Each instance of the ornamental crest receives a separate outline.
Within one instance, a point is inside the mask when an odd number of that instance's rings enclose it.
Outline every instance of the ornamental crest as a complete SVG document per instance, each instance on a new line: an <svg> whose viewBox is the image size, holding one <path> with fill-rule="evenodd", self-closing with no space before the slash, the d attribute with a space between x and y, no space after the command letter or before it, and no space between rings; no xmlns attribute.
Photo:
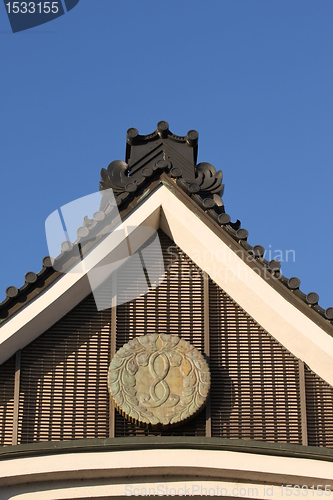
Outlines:
<svg viewBox="0 0 333 500"><path fill-rule="evenodd" d="M210 388L210 375L209 368L202 354L191 344L175 335L161 334L149 334L144 336L137 337L130 341L117 351L109 367L108 380L109 391L115 405L122 415L132 421L142 424L153 426L168 426L182 422L193 416L204 407Z"/></svg>

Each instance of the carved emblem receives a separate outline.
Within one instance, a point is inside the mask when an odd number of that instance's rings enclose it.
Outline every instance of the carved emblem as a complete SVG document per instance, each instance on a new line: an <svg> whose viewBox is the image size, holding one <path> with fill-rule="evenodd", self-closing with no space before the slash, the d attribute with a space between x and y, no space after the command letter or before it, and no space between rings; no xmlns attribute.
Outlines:
<svg viewBox="0 0 333 500"><path fill-rule="evenodd" d="M108 375L108 387L115 406L128 419L135 422L152 426L167 426L179 423L195 415L205 404L210 388L210 375L209 368L202 354L191 344L175 335L161 334L149 334L134 339L130 341L117 351L111 362Z"/></svg>

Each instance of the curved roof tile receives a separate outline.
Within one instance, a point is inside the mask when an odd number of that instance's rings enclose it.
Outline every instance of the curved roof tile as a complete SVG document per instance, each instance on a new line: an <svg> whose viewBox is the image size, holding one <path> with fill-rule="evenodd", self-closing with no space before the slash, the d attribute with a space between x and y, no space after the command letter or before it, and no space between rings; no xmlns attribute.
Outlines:
<svg viewBox="0 0 333 500"><path fill-rule="evenodd" d="M297 277L287 278L280 271L281 263L276 260L268 261L264 259L265 249L260 245L251 246L247 241L248 231L241 227L240 221L232 222L230 215L226 213L222 199L224 187L222 183L223 174L207 161L197 164L198 142L199 133L191 129L186 136L178 136L172 133L167 122L161 120L153 133L141 136L135 128L130 128L127 132L125 161L117 160L110 163L107 169L102 168L100 186L102 197L100 209L93 215L93 219L84 218L83 224L77 231L78 239L72 244L68 242L63 243L57 261L66 260L75 246L96 231L111 210L108 196L103 196L103 190L112 189L119 209L126 208L131 200L146 188L164 172L203 210L219 225L222 231L227 231L243 250L247 252L262 265L264 269L278 280L289 290L333 326L333 306L325 310L318 305L319 297L314 291L306 294L300 290L300 281ZM55 274L54 279L61 274L53 269L50 257L44 257L42 269L38 273L28 272L25 276L25 284L18 289L10 285L6 290L6 298L0 304L0 321L4 321L9 315L9 310L18 303L24 304L30 300L31 292L45 288L46 279Z"/></svg>

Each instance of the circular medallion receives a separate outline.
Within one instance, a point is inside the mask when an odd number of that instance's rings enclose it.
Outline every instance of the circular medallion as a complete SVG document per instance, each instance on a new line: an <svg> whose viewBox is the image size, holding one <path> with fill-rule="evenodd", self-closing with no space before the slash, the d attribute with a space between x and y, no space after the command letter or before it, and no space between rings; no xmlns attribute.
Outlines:
<svg viewBox="0 0 333 500"><path fill-rule="evenodd" d="M137 337L127 343L115 353L109 368L108 379L109 392L116 407L124 417L132 421L151 426L167 426L180 423L193 416L204 407L210 388L210 375L209 368L202 354L191 344L175 335L163 334L150 334L143 336Z"/></svg>

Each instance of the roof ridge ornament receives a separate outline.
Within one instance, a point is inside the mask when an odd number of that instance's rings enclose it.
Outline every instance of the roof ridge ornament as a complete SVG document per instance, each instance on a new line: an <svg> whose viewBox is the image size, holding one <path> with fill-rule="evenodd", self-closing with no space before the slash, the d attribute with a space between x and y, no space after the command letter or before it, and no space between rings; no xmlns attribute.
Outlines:
<svg viewBox="0 0 333 500"><path fill-rule="evenodd" d="M207 162L197 163L198 141L199 133L195 130L190 130L186 136L178 136L169 131L169 124L165 121L161 121L157 124L157 128L153 133L146 135L140 135L137 129L131 127L127 132L127 137L125 161L117 160L110 163L107 169L101 169L101 175L100 190L113 189L118 206L127 200L140 188L148 183L148 179L164 171L179 184L186 193L190 196L204 209L215 209L217 218L224 210L222 198L224 187L222 183L223 176L222 171L217 171L213 165ZM101 203L101 207L105 207L105 203Z"/></svg>

